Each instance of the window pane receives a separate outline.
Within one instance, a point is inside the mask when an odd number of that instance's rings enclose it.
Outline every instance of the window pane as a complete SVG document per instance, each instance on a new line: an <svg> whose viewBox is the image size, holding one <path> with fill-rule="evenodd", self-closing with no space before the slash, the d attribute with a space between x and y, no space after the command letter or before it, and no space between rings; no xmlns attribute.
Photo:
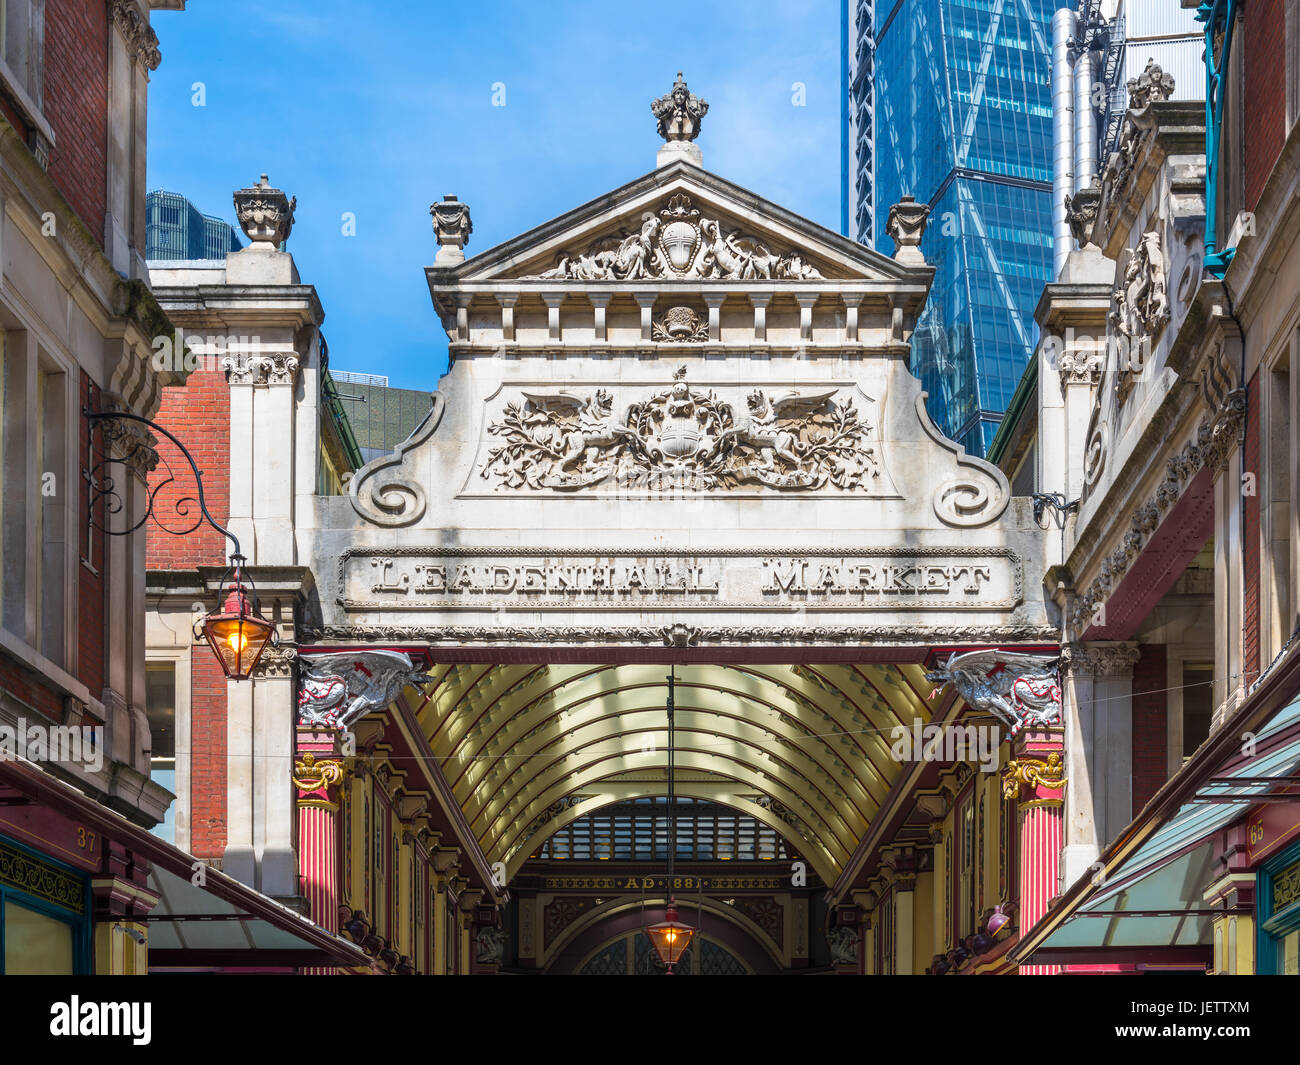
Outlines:
<svg viewBox="0 0 1300 1065"><path fill-rule="evenodd" d="M175 752L175 665L171 663L149 663L146 672L146 714L150 728L152 744L152 756L155 763L165 759L174 764Z"/></svg>
<svg viewBox="0 0 1300 1065"><path fill-rule="evenodd" d="M11 901L6 901L4 907L5 975L74 975L73 929L71 925Z"/></svg>

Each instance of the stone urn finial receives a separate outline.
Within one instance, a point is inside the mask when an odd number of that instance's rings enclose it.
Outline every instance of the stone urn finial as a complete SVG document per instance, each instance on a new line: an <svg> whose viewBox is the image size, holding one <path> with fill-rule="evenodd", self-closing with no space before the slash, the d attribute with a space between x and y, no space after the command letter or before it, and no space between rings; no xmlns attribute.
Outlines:
<svg viewBox="0 0 1300 1065"><path fill-rule="evenodd" d="M927 204L918 203L913 196L907 195L890 208L885 231L894 241L896 246L894 260L904 263L924 265L925 260L919 248L925 229L930 209Z"/></svg>
<svg viewBox="0 0 1300 1065"><path fill-rule="evenodd" d="M700 130L702 119L709 109L708 103L690 92L681 72L677 72L677 78L670 92L651 102L651 110L658 123L658 131L665 143L660 147L656 164L661 167L679 159L702 167L702 156L699 148L693 143Z"/></svg>
<svg viewBox="0 0 1300 1065"><path fill-rule="evenodd" d="M469 206L457 200L457 195L446 194L442 202L431 205L430 210L439 250L435 258L435 264L452 264L463 262L465 258L463 247L467 245L472 229Z"/></svg>
<svg viewBox="0 0 1300 1065"><path fill-rule="evenodd" d="M268 175L264 173L256 185L237 190L232 194L238 220L243 231L253 245L269 245L273 250L289 238L295 218L296 197L289 199L282 190L269 186Z"/></svg>

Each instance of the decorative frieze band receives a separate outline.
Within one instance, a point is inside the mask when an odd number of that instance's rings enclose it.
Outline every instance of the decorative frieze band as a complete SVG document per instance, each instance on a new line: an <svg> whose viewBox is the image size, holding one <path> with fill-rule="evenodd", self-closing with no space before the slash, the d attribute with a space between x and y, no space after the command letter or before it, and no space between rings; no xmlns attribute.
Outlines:
<svg viewBox="0 0 1300 1065"><path fill-rule="evenodd" d="M1051 643L1059 639L1059 630L1051 626L1015 625L993 626L948 625L931 627L878 625L874 626L693 626L680 624L671 626L484 626L327 625L302 629L299 636L306 642L400 642L435 645L490 644L516 642L526 644L628 644L672 646L721 645L743 643L763 645L911 645L950 641L986 643Z"/></svg>

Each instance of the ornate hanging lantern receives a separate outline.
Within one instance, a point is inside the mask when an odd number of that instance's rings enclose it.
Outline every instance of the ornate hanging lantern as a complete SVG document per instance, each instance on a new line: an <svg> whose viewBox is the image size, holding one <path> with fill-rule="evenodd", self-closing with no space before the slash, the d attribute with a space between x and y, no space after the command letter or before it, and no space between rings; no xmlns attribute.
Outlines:
<svg viewBox="0 0 1300 1065"><path fill-rule="evenodd" d="M231 577L224 600L215 611L209 613L195 626L196 638L201 634L216 656L227 678L241 680L250 677L266 647L279 644L274 625L260 615L252 582L245 587L242 569L243 555L232 556ZM222 576L221 586L226 586L226 577Z"/></svg>

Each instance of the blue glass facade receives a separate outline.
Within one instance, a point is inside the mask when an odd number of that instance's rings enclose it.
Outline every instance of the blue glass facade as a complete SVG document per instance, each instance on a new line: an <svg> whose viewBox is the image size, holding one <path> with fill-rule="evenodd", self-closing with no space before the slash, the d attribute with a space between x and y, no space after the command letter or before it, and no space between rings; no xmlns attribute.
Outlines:
<svg viewBox="0 0 1300 1065"><path fill-rule="evenodd" d="M874 32L874 232L855 235L886 251L893 246L885 231L889 207L906 194L932 206L922 251L937 270L932 291L913 339L912 369L929 393L928 409L938 426L972 453L983 456L1036 343L1033 309L1051 274L1051 170L1050 23L1053 12L1069 0L900 0L894 5L876 4Z"/></svg>

